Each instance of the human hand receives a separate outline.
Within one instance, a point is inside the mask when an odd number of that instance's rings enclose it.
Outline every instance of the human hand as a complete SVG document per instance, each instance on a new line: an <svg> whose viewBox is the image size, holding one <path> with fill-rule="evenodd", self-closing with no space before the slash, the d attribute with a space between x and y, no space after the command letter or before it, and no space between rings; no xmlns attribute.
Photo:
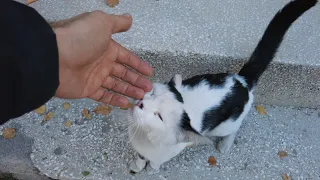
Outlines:
<svg viewBox="0 0 320 180"><path fill-rule="evenodd" d="M144 94L152 89L152 83L142 76L126 67L127 66L146 76L152 76L152 68L145 62L141 60L127 49L123 47L112 39L111 35L115 33L127 31L130 27L132 22L132 17L129 15L109 15L99 11L82 14L70 19L51 24L55 31L57 39L59 52L59 76L60 84L56 92L57 97L70 99L81 98L88 98L115 106L126 106L128 103L128 99L120 95L107 91L109 90L137 99L143 98Z"/></svg>

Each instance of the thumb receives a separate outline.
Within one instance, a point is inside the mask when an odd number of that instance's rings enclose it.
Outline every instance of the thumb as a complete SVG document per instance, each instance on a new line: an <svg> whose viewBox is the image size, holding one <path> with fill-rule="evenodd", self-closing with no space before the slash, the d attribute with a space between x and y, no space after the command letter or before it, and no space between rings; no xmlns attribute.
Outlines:
<svg viewBox="0 0 320 180"><path fill-rule="evenodd" d="M112 21L113 23L112 34L121 32L125 32L125 31L129 30L132 24L132 16L129 14L126 13L122 15L109 15L111 16L113 21Z"/></svg>

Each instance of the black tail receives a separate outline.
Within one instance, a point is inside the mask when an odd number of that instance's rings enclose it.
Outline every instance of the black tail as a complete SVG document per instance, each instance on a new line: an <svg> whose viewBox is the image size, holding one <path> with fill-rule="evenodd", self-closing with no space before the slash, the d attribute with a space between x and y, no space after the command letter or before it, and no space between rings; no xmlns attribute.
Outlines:
<svg viewBox="0 0 320 180"><path fill-rule="evenodd" d="M277 50L281 43L286 32L294 21L300 17L301 15L312 7L317 3L317 0L296 0L289 3L281 10L276 14L269 24L258 44L251 56L249 60L240 71L238 74L245 77L247 82L250 89L255 86L261 75L265 71L277 52Z"/></svg>

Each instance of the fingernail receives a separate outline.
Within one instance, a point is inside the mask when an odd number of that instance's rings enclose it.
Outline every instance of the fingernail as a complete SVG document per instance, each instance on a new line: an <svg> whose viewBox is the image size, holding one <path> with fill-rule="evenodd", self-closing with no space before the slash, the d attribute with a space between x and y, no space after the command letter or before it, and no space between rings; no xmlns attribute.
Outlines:
<svg viewBox="0 0 320 180"><path fill-rule="evenodd" d="M128 13L124 13L123 16L130 17L132 16Z"/></svg>

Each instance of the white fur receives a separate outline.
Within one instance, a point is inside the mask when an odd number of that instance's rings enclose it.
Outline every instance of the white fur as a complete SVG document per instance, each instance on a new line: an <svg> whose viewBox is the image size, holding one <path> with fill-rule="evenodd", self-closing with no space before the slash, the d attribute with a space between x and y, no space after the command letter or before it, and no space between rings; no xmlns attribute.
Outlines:
<svg viewBox="0 0 320 180"><path fill-rule="evenodd" d="M192 121L191 120L191 125L195 130L199 132L201 131L203 115L205 111L210 109L211 108L221 104L221 102L226 96L226 94L230 92L234 82L231 76L230 78L227 79L225 84L224 84L223 88L216 88L212 89L207 82L204 81L199 84L196 88L191 88L184 86L180 87L177 88L180 93L182 94L184 102L184 108L188 113L189 117Z"/></svg>
<svg viewBox="0 0 320 180"><path fill-rule="evenodd" d="M245 118L251 108L254 99L252 91L251 90L249 93L249 100L245 106L243 111L236 121L229 119L224 122L223 122L211 131L207 132L204 133L204 136L222 136L227 136L233 133L237 132L237 131L240 127L244 118Z"/></svg>
<svg viewBox="0 0 320 180"><path fill-rule="evenodd" d="M188 114L191 120L190 124L197 132L201 132L202 122L204 112L212 108L220 105L235 84L235 80L238 80L243 86L247 85L245 81L241 76L235 75L228 76L224 84L218 87L211 87L205 80L193 88L182 85L182 76L176 75L174 79L176 89L182 94L184 104L176 100L174 94L170 91L166 85L159 83L154 83L152 91L146 94L142 101L143 105L143 110L138 106L133 107L128 117L136 124L129 130L129 135L130 141L133 147L138 153L147 159L143 160L138 157L130 165L130 169L136 172L141 171L149 161L147 169L150 174L158 172L161 165L177 155L187 147L193 144L213 144L207 137L219 136L224 138L218 144L218 150L223 153L228 152L234 141L237 132L241 125L243 120L248 113L253 102L253 94L249 91L249 100L245 106L243 111L239 118L235 120L228 119L210 131L202 132L200 136L190 132L182 131L179 127L182 114L185 110ZM163 121L158 117L157 113L160 113Z"/></svg>

